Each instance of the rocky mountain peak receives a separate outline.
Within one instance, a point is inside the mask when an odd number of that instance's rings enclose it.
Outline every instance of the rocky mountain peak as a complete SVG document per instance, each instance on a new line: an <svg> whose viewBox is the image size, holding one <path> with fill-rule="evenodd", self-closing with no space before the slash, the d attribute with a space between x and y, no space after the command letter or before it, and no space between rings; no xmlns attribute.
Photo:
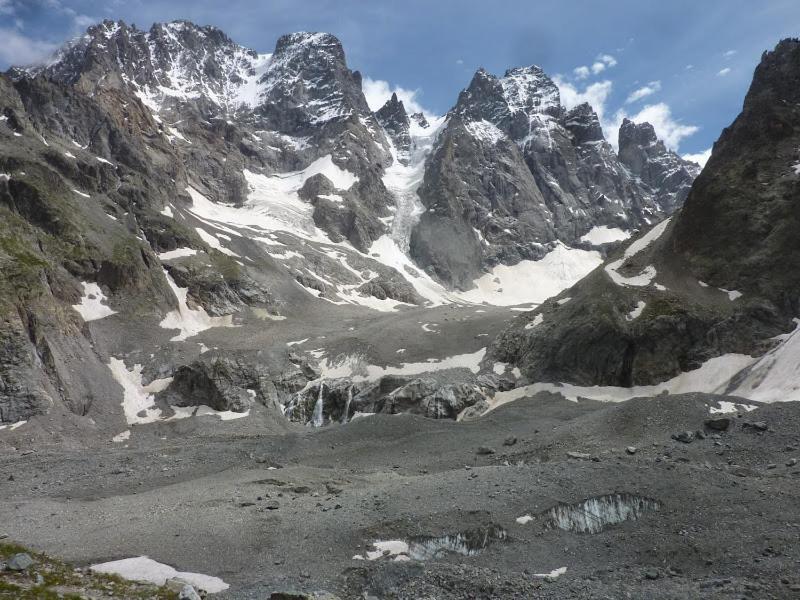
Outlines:
<svg viewBox="0 0 800 600"><path fill-rule="evenodd" d="M562 112L559 89L539 66L533 65L528 67L520 67L507 70L500 81L505 99L511 112L523 111L527 114L536 113L545 113L558 117Z"/></svg>
<svg viewBox="0 0 800 600"><path fill-rule="evenodd" d="M260 92L260 111L278 131L289 130L293 132L353 115L372 116L361 88L361 74L348 69L341 42L332 34L300 32L281 36L277 42L275 51L263 75L259 80Z"/></svg>
<svg viewBox="0 0 800 600"><path fill-rule="evenodd" d="M648 146L660 143L657 136L654 128L650 123L646 122L638 124L626 118L623 121L619 131L619 146L621 151L632 146Z"/></svg>
<svg viewBox="0 0 800 600"><path fill-rule="evenodd" d="M503 77L498 77L481 68L475 74L469 85L459 96L458 101L451 113L457 115L467 122L476 122L485 121L498 128L512 139L519 141L529 138L533 129L539 128L547 118L561 116L563 112L558 88L539 66L513 68L506 71Z"/></svg>
<svg viewBox="0 0 800 600"><path fill-rule="evenodd" d="M597 114L591 106L587 103L582 103L569 111L565 114L564 123L566 128L574 137L575 143L580 144L605 140L602 128Z"/></svg>
<svg viewBox="0 0 800 600"><path fill-rule="evenodd" d="M409 119L414 122L420 127L424 129L428 128L430 125L422 112L417 112L419 113L414 113L409 116Z"/></svg>
<svg viewBox="0 0 800 600"><path fill-rule="evenodd" d="M800 227L800 214L797 210L800 132L800 39L785 39L763 55L745 99L742 112L718 139L706 167L697 179L675 224L670 247L689 264L698 278L710 284L768 298L781 310L795 316L800 309L798 298L800 275L795 267L800 256L797 232Z"/></svg>
<svg viewBox="0 0 800 600"><path fill-rule="evenodd" d="M772 51L764 52L760 62L755 71L753 81L744 100L744 107L746 111L761 102L771 103L776 100L781 102L800 103L800 54L800 38L788 38L779 42Z"/></svg>
<svg viewBox="0 0 800 600"><path fill-rule="evenodd" d="M410 129L410 121L402 101L398 99L396 93L393 93L391 97L375 114L378 121L392 140L397 150L402 153L406 153L410 150L411 140L409 131Z"/></svg>
<svg viewBox="0 0 800 600"><path fill-rule="evenodd" d="M665 211L670 212L683 203L695 178L700 170L699 165L683 159L676 153L668 149L658 137L653 126L647 122L637 124L625 118L619 130L619 159L632 173L653 190L658 203Z"/></svg>
<svg viewBox="0 0 800 600"><path fill-rule="evenodd" d="M46 64L27 69L25 73L31 77L41 73L56 81L77 86L88 92L98 89L120 88L132 91L154 112L167 108L192 103L206 113L231 112L242 107L253 107L259 100L256 78L270 58L238 45L217 28L197 25L187 21L154 24L147 33L121 21L106 21L88 28L85 35L67 44Z"/></svg>

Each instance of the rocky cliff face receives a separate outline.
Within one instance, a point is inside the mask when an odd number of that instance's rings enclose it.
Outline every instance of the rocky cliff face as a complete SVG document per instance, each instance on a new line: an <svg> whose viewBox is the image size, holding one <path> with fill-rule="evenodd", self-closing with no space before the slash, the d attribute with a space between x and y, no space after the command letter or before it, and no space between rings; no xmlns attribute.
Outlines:
<svg viewBox="0 0 800 600"><path fill-rule="evenodd" d="M800 256L797 233L800 224L798 174L800 135L798 84L800 76L800 41L788 39L763 56L739 116L721 135L706 166L693 185L682 209L622 250L613 254L605 265L562 294L562 303L553 299L512 326L497 341L494 349L499 359L517 363L531 381L563 381L586 385L618 385L652 384L701 366L706 360L728 353L743 355L761 352L787 336L769 339L790 330L800 308L800 281L795 266ZM670 159L654 141L650 128L626 123L622 127L620 157L642 173L660 173L660 166ZM659 154L664 160L652 161Z"/></svg>

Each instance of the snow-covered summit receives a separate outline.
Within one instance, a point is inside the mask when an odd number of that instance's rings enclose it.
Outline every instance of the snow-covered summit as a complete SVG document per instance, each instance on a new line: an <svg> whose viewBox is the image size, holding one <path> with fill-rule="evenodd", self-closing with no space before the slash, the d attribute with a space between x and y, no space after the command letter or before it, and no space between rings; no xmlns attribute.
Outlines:
<svg viewBox="0 0 800 600"><path fill-rule="evenodd" d="M280 125L296 124L313 125L356 114L367 115L371 114L362 93L360 75L348 70L341 42L331 34L302 32L283 35L277 42L274 54L261 54L235 43L218 28L181 21L154 24L147 32L121 21L105 21L89 28L84 35L69 42L44 64L14 71L18 76L43 74L59 82L79 86L87 90L98 88L130 88L153 112L191 102L205 112L231 114L238 111L262 108L261 112L277 121L275 129L289 129Z"/></svg>
<svg viewBox="0 0 800 600"><path fill-rule="evenodd" d="M147 32L121 21L106 21L88 28L86 34L68 43L44 64L26 69L28 75L43 74L59 82L78 85L85 89L100 87L130 87L149 108L158 112L169 103L193 101L202 107L215 111L233 112L238 109L254 107L260 100L261 92L258 81L269 62L270 55L257 53L235 43L218 28L196 25L187 21L154 24Z"/></svg>

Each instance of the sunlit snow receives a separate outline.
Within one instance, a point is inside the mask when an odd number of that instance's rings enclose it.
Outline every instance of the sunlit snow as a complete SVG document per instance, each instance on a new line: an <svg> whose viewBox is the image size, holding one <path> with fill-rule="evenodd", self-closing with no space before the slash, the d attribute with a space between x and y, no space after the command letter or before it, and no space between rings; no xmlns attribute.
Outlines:
<svg viewBox="0 0 800 600"><path fill-rule="evenodd" d="M74 309L81 314L83 320L87 322L100 319L117 313L106 305L107 299L98 284L93 282L81 282L84 292L80 303L72 306Z"/></svg>
<svg viewBox="0 0 800 600"><path fill-rule="evenodd" d="M117 575L128 580L151 583L157 585L164 585L168 579L179 578L199 589L211 593L217 593L228 589L229 585L217 577L191 572L181 572L170 566L156 561L146 556L141 556L91 565L91 570L95 572Z"/></svg>

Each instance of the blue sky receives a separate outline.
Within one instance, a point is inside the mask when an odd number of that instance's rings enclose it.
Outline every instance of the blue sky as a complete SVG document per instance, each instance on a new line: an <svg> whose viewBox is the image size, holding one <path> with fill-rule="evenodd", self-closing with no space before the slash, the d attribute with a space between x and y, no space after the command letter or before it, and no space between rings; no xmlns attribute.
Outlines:
<svg viewBox="0 0 800 600"><path fill-rule="evenodd" d="M800 35L800 1L796 0L401 0L169 0L0 0L0 69L37 59L93 22L106 18L121 19L147 29L153 22L183 18L220 27L238 43L268 53L281 33L302 30L330 31L342 39L351 68L359 69L369 81L372 102L389 88L400 88L403 97L439 115L448 109L479 66L499 74L513 66L539 64L552 76L558 75L563 96L569 103L589 99L602 115L608 137L623 115L652 120L661 135L682 153L698 153L708 148L737 114L761 53L783 37Z"/></svg>

